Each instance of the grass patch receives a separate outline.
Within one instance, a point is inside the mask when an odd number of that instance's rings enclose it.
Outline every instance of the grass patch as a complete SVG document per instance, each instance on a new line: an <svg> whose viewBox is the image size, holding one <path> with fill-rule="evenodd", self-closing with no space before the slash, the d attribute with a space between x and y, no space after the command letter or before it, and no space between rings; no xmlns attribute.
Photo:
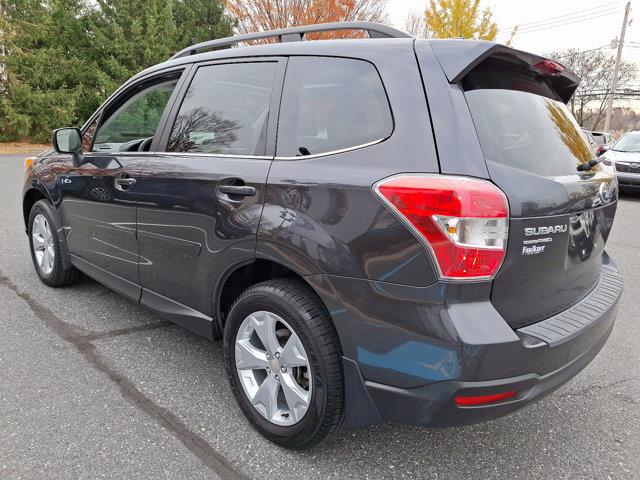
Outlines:
<svg viewBox="0 0 640 480"><path fill-rule="evenodd" d="M13 154L34 154L46 149L51 148L50 144L43 144L24 142L0 142L0 155Z"/></svg>

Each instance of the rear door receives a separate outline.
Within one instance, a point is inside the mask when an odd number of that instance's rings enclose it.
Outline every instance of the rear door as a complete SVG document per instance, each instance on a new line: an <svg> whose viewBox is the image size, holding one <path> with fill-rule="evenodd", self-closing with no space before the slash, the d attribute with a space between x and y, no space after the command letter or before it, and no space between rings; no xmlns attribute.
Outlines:
<svg viewBox="0 0 640 480"><path fill-rule="evenodd" d="M143 166L149 158L149 152L162 118L182 73L177 70L141 80L127 88L107 104L97 119L88 126L83 137L83 154L74 158L73 166L61 179L63 221L69 250L76 258L76 262L109 285L136 300L139 298L138 245L136 234L136 204L139 176Z"/></svg>
<svg viewBox="0 0 640 480"><path fill-rule="evenodd" d="M617 185L615 178L598 165L583 172L576 168L594 157L578 125L565 104L577 84L572 73L564 71L561 66L534 56L500 47L502 50L488 56L463 73L455 85L467 104L481 150L488 177L507 194L510 211L509 236L505 260L494 281L491 295L492 303L513 328L518 328L545 319L577 303L593 289L601 276L604 249L616 211ZM455 174L456 166L441 157L441 168Z"/></svg>
<svg viewBox="0 0 640 480"><path fill-rule="evenodd" d="M201 312L210 315L212 311L213 289L218 278L229 266L248 261L254 257L257 229L264 202L265 185L275 147L275 127L285 61L276 57L247 61L238 60L196 65L182 100L177 102L171 114L161 141L161 152L153 156L145 166L139 183L138 234L141 260L140 277L143 288L142 302L163 310L173 308L185 312L184 326L197 330L201 328L185 317Z"/></svg>

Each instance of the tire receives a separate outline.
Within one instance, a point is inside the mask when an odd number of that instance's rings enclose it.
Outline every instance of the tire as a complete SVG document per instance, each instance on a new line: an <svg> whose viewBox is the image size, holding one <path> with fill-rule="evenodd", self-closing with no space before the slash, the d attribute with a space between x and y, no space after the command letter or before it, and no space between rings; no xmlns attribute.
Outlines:
<svg viewBox="0 0 640 480"><path fill-rule="evenodd" d="M231 307L225 327L224 338L225 367L233 393L243 413L255 429L272 442L288 448L299 449L311 448L332 435L342 424L344 413L344 384L339 340L333 323L321 302L313 291L301 281L293 279L276 279L257 284L244 291ZM286 367L287 357L284 347L280 358L281 366L271 364L271 373L264 373L265 377L259 387L256 380L255 388L260 389L277 368L288 370L289 378L283 372L277 386L279 398L286 401L278 412L289 410L290 415L276 413L277 422L288 422L293 424L276 424L258 409L268 410L266 406L254 406L240 377L240 371L236 364L243 365L243 351L236 345L236 340L245 342L250 340L242 340L253 327L253 317L261 316L279 317L277 335L289 329L292 335L280 341L286 349L288 341L297 336L302 346L308 367ZM299 403L293 410L286 394L292 391L288 386L292 377L298 378L302 384L308 383L306 390L298 384L297 390L308 396L308 405L305 414L295 413L297 409L302 409ZM258 347L262 346L269 357L266 347L257 338L257 330L253 330L256 336L250 338ZM258 377L262 370L244 370L243 379L248 371Z"/></svg>
<svg viewBox="0 0 640 480"><path fill-rule="evenodd" d="M28 235L32 261L35 269L42 282L51 287L61 287L70 285L78 281L81 274L75 267L63 268L62 255L67 255L66 246L59 241L57 233L62 228L59 223L57 214L53 207L45 200L39 200L33 206L30 212L28 223ZM47 268L41 266L34 248L34 243L38 243L35 237L45 240L45 248L48 254L53 253L51 262L47 263ZM50 239L39 234L43 227L51 232Z"/></svg>

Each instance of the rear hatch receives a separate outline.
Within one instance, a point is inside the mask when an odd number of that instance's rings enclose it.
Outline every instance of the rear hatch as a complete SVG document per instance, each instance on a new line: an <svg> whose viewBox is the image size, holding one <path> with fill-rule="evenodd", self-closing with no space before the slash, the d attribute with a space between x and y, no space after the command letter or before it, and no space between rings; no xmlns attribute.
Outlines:
<svg viewBox="0 0 640 480"><path fill-rule="evenodd" d="M576 87L578 79L560 65L532 55L500 47L468 69L455 82L462 87L491 181L504 191L509 201L510 217L506 256L493 284L491 299L495 307L514 329L543 320L572 306L589 294L600 278L605 244L609 235L616 209L617 181L599 165L580 172L578 166L592 160L593 156L579 126L566 104Z"/></svg>

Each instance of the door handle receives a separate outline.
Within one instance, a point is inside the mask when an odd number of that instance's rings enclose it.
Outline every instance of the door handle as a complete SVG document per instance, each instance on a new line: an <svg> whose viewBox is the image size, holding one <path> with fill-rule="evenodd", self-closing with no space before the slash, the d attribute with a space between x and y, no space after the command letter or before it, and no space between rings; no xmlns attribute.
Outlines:
<svg viewBox="0 0 640 480"><path fill-rule="evenodd" d="M254 187L243 185L222 185L217 188L220 192L228 195L247 196L256 196L256 190Z"/></svg>
<svg viewBox="0 0 640 480"><path fill-rule="evenodd" d="M124 177L120 177L115 179L116 183L122 186L128 186L128 187L132 186L136 184L136 180L134 178Z"/></svg>

